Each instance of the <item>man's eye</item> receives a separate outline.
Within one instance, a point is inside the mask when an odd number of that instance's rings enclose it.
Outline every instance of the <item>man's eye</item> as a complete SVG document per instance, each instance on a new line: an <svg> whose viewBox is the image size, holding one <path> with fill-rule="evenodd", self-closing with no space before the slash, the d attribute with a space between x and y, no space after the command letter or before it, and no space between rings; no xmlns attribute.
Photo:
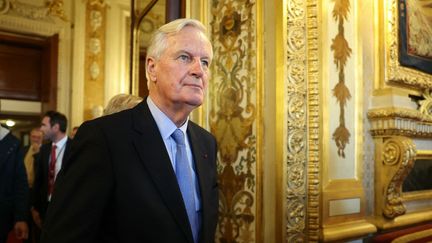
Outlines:
<svg viewBox="0 0 432 243"><path fill-rule="evenodd" d="M179 59L183 61L188 61L190 59L189 56L185 55L181 55L180 54Z"/></svg>
<svg viewBox="0 0 432 243"><path fill-rule="evenodd" d="M206 60L201 60L202 66L209 67L209 62Z"/></svg>

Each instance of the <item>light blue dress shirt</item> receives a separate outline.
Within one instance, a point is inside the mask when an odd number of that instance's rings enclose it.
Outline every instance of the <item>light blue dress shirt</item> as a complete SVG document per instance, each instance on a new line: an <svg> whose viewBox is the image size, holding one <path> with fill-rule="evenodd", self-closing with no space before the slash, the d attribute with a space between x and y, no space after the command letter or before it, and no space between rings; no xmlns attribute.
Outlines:
<svg viewBox="0 0 432 243"><path fill-rule="evenodd" d="M175 155L177 150L175 140L170 136L177 128L177 127L170 118L163 113L153 102L149 96L146 100L150 111L158 127L160 133L164 142L165 146L170 158L172 167L175 173ZM184 124L179 128L185 135L185 142L187 153L188 160L189 164L192 169L192 179L195 186L195 207L197 212L201 210L201 202L199 194L199 185L197 179L192 153L190 146L189 139L186 132L189 119L189 117Z"/></svg>

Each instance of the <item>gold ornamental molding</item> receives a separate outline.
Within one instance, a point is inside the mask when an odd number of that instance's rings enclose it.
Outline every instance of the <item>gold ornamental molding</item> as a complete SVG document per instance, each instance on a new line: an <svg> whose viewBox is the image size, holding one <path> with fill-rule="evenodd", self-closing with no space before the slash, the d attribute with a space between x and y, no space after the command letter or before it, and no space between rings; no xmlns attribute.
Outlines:
<svg viewBox="0 0 432 243"><path fill-rule="evenodd" d="M64 21L68 20L65 14L63 0L49 0L45 1L45 6L41 6L25 3L18 0L0 0L0 14L15 14L27 18L35 20L39 20L46 19L49 17L57 17Z"/></svg>
<svg viewBox="0 0 432 243"><path fill-rule="evenodd" d="M104 102L105 56L106 17L106 12L107 6L104 0L90 0L84 1L86 4L86 17L85 40L86 45L85 50L85 60L84 64L85 68L84 93L84 120L87 120L95 118L101 115Z"/></svg>
<svg viewBox="0 0 432 243"><path fill-rule="evenodd" d="M280 175L283 180L280 192L284 199L282 209L281 222L276 223L284 226L281 233L283 239L276 238L282 242L318 242L320 235L320 149L318 140L320 131L319 119L320 113L319 58L318 1L314 0L303 1L291 0L280 5L283 9L283 35L280 40L284 42L279 51L285 53L278 62L283 63L285 73L279 77L284 82L280 86L280 96L284 98L284 106L278 109L287 117L283 130L287 132L282 136L284 165L282 166L283 170Z"/></svg>
<svg viewBox="0 0 432 243"><path fill-rule="evenodd" d="M376 171L375 175L376 179L375 189L376 201L375 210L378 217L382 216L387 219L393 219L398 216L403 215L406 211L405 207L402 202L402 185L404 180L413 167L416 156L416 148L414 143L411 138L396 136L382 140L382 144L378 144L376 154L377 160L375 166Z"/></svg>
<svg viewBox="0 0 432 243"><path fill-rule="evenodd" d="M402 136L415 137L432 138L432 119L430 116L423 114L419 111L415 110L400 108L384 108L380 109L373 109L368 112L368 117L371 124L371 132L372 136Z"/></svg>
<svg viewBox="0 0 432 243"><path fill-rule="evenodd" d="M88 5L98 7L103 7L107 6L107 4L105 0L83 0L83 1L88 3Z"/></svg>
<svg viewBox="0 0 432 243"><path fill-rule="evenodd" d="M307 234L307 240L304 242L318 242L320 234L320 190L320 145L319 147L320 139L320 85L319 70L321 65L319 59L320 48L319 39L319 16L318 18L319 6L319 0L298 1L301 2L306 2L307 6L300 6L306 10L306 25L307 35L306 50L304 50L303 57L307 65L305 69L307 73L304 80L304 87L307 91L307 111L308 113L306 117L308 134L303 134L305 142L307 140L307 148L296 158L301 161L305 155L305 162L301 164L303 172L308 176L303 180L302 189L307 192L307 199L306 226L303 232Z"/></svg>
<svg viewBox="0 0 432 243"><path fill-rule="evenodd" d="M419 101L420 108L419 109L420 113L425 116L432 120L432 93L431 89L426 89L423 93L423 100Z"/></svg>
<svg viewBox="0 0 432 243"><path fill-rule="evenodd" d="M400 85L407 86L417 89L426 89L430 87L432 83L431 75L400 65L399 60L399 25L398 0L386 0L382 1L378 1L382 4L383 14L379 14L384 17L379 21L385 32L379 36L386 39L379 42L381 46L384 44L385 55L383 61L385 73L385 83L395 83Z"/></svg>

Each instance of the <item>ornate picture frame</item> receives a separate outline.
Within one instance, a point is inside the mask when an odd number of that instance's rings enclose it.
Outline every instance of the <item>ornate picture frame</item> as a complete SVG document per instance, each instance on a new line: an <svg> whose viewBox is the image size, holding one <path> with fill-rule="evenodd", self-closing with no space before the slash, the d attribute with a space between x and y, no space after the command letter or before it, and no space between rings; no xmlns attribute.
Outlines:
<svg viewBox="0 0 432 243"><path fill-rule="evenodd" d="M432 75L422 71L414 67L408 67L401 64L400 60L402 56L400 52L400 35L402 32L400 29L400 21L401 21L399 8L400 9L404 8L403 4L406 0L384 0L382 8L382 14L379 14L381 18L380 21L382 28L384 31L384 35L380 35L384 38L379 40L379 46L385 51L384 59L381 63L383 64L384 80L386 84L394 84L418 90L422 90L431 87L432 83ZM430 61L428 65L432 65Z"/></svg>
<svg viewBox="0 0 432 243"><path fill-rule="evenodd" d="M432 18L429 13L432 9L432 7L428 5L432 2L430 1L401 0L398 6L399 32L399 38L400 42L399 49L399 60L401 65L415 69L424 72L428 74L432 74L432 46L429 44L430 36L432 36Z"/></svg>

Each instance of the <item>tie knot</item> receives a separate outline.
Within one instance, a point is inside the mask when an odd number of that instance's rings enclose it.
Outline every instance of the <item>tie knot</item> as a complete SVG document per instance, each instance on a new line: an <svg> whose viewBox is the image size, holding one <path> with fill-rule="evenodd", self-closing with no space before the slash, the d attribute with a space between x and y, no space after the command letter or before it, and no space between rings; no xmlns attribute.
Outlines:
<svg viewBox="0 0 432 243"><path fill-rule="evenodd" d="M57 146L54 144L53 146L52 144L52 149L55 150L56 150Z"/></svg>
<svg viewBox="0 0 432 243"><path fill-rule="evenodd" d="M179 145L184 145L185 143L184 139L184 135L182 131L180 129L176 129L172 134L173 135L171 135L175 142Z"/></svg>

